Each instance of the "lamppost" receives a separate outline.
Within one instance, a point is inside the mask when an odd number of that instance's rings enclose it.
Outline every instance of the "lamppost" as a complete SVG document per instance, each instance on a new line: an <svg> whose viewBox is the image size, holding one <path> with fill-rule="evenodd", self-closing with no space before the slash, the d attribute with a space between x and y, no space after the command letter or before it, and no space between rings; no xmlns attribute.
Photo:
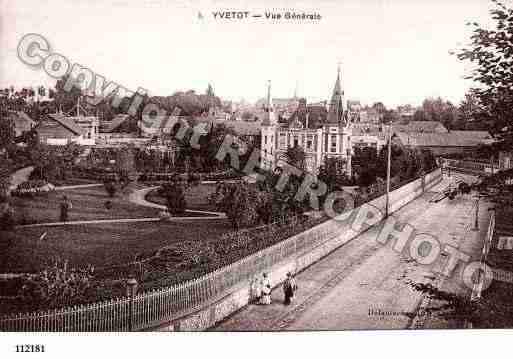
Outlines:
<svg viewBox="0 0 513 359"><path fill-rule="evenodd" d="M474 226L473 230L476 231L480 230L479 229L478 219L479 215L479 205L480 197L479 192L476 196L476 202L475 207L476 205L475 213L475 217Z"/></svg>
<svg viewBox="0 0 513 359"><path fill-rule="evenodd" d="M134 308L134 304L133 306L135 295L137 294L138 284L137 280L134 278L129 278L126 283L127 295L129 298L129 331L133 331L133 326Z"/></svg>
<svg viewBox="0 0 513 359"><path fill-rule="evenodd" d="M385 218L388 218L389 214L389 201L390 183L391 161L391 150L392 128L392 123L389 124L388 143L388 149L387 167L387 171L386 192L386 203L385 214Z"/></svg>

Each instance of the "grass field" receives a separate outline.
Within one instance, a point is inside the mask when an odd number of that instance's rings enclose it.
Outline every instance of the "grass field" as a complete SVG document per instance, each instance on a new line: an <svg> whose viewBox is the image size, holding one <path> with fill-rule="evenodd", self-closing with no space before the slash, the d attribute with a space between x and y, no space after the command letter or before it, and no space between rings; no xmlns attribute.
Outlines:
<svg viewBox="0 0 513 359"><path fill-rule="evenodd" d="M157 222L90 225L79 225L52 227L21 228L11 232L0 232L3 239L0 245L0 272L34 272L42 269L54 259L67 260L73 267L82 267L91 264L98 268L122 265L149 256L165 246L176 244L180 245L184 243L203 245L216 242L220 234L230 230L230 224L225 220L207 220L200 221L177 223L167 222ZM43 233L47 233L44 240L39 240Z"/></svg>
<svg viewBox="0 0 513 359"><path fill-rule="evenodd" d="M72 201L72 209L69 213L69 221L80 220L111 219L156 217L160 210L136 205L128 201L128 194L139 188L137 185L130 185L122 191L119 191L114 198L110 198L107 194L103 186L52 192L45 195L30 198L24 197L12 197L12 204L19 224L58 222L60 213L59 206L62 200L64 194ZM110 210L105 207L105 203L110 200L113 204Z"/></svg>

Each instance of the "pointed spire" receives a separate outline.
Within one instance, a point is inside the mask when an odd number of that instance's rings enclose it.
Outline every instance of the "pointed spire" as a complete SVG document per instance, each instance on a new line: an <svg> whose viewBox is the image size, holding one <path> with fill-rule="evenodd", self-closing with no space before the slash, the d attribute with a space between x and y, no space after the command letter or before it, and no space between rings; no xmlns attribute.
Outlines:
<svg viewBox="0 0 513 359"><path fill-rule="evenodd" d="M343 94L341 87L340 75L341 73L341 62L338 62L337 67L337 76L336 81L333 92L332 97L332 103L336 96L344 95Z"/></svg>
<svg viewBox="0 0 513 359"><path fill-rule="evenodd" d="M337 124L343 119L343 111L344 113L343 104L343 96L344 94L342 90L341 83L340 75L341 71L340 67L341 63L339 62L337 65L337 76L330 103L328 116L327 121L328 123Z"/></svg>
<svg viewBox="0 0 513 359"><path fill-rule="evenodd" d="M268 83L267 94L267 98L265 112L264 119L261 125L270 126L275 124L275 116L273 110L271 92L271 82L269 79Z"/></svg>
<svg viewBox="0 0 513 359"><path fill-rule="evenodd" d="M297 99L298 97L298 82L296 79L296 83L294 93L293 99Z"/></svg>
<svg viewBox="0 0 513 359"><path fill-rule="evenodd" d="M271 89L271 80L268 80L268 84L267 99L267 109L269 112L272 106Z"/></svg>

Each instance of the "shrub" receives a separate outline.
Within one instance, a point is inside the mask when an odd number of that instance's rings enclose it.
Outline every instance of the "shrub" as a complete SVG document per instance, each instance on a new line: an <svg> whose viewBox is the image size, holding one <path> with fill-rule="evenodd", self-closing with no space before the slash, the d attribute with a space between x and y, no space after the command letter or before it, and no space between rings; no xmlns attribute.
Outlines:
<svg viewBox="0 0 513 359"><path fill-rule="evenodd" d="M23 197L24 196L28 196L30 197L45 194L55 189L55 187L49 183L44 180L29 180L20 184L12 193L13 196Z"/></svg>
<svg viewBox="0 0 513 359"><path fill-rule="evenodd" d="M10 205L6 202L0 204L0 230L8 230L12 229L15 224L14 214L13 209L9 206Z"/></svg>
<svg viewBox="0 0 513 359"><path fill-rule="evenodd" d="M186 209L186 205L185 192L184 186L178 181L172 181L167 183L163 184L159 190L159 195L165 198L168 209L169 212L174 215L180 215L184 213Z"/></svg>
<svg viewBox="0 0 513 359"><path fill-rule="evenodd" d="M19 293L19 297L24 307L29 310L40 310L57 308L75 304L84 303L94 297L95 291L93 283L93 268L79 269L70 268L66 262L62 263L56 261L43 271L33 275L26 275L24 278L24 283Z"/></svg>
<svg viewBox="0 0 513 359"><path fill-rule="evenodd" d="M106 201L104 205L106 206L104 207L108 210L111 210L113 208L113 204L112 201L108 200L109 201Z"/></svg>
<svg viewBox="0 0 513 359"><path fill-rule="evenodd" d="M104 183L104 186L106 191L109 196L110 197L114 197L117 191L117 187L115 183L112 181L108 181Z"/></svg>

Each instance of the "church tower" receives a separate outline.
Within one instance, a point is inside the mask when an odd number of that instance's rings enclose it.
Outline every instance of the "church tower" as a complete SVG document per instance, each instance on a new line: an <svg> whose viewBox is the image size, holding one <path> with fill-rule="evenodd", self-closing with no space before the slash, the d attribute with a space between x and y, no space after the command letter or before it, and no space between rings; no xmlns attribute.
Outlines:
<svg viewBox="0 0 513 359"><path fill-rule="evenodd" d="M344 92L341 87L340 74L340 63L337 70L337 76L336 80L331 99L329 105L329 110L327 118L327 122L330 124L339 124L342 122L344 114L343 101Z"/></svg>
<svg viewBox="0 0 513 359"><path fill-rule="evenodd" d="M276 119L275 114L273 109L271 93L271 82L269 79L268 84L267 95L267 99L266 103L265 110L264 118L262 124L264 126L272 126L276 125Z"/></svg>

